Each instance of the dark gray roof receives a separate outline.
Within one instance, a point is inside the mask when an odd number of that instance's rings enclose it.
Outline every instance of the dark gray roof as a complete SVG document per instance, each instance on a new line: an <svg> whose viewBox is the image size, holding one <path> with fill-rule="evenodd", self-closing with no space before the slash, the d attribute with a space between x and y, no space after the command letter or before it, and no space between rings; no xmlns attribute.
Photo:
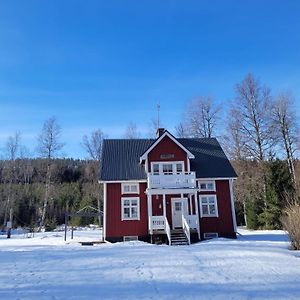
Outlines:
<svg viewBox="0 0 300 300"><path fill-rule="evenodd" d="M103 145L103 149L101 162L100 177L100 181L138 180L142 180L147 178L144 168L140 163L140 156L156 141L153 139L105 139ZM177 141L194 154L195 159L191 159L191 171L196 171L196 178L233 178L237 176L234 170L218 142L215 138L208 138L194 139L190 138L182 139L178 138Z"/></svg>

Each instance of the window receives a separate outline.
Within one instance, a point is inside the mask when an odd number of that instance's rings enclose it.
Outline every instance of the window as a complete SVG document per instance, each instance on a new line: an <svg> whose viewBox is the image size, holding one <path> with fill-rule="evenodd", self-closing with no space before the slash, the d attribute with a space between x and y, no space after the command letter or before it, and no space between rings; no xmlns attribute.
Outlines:
<svg viewBox="0 0 300 300"><path fill-rule="evenodd" d="M156 163L152 165L152 171L154 175L158 175L159 173L159 164Z"/></svg>
<svg viewBox="0 0 300 300"><path fill-rule="evenodd" d="M176 166L176 173L179 174L183 172L183 165L181 163L177 163Z"/></svg>
<svg viewBox="0 0 300 300"><path fill-rule="evenodd" d="M163 167L163 174L166 175L172 175L173 173L173 164L164 164L162 165Z"/></svg>
<svg viewBox="0 0 300 300"><path fill-rule="evenodd" d="M124 242L135 241L139 240L138 239L138 236L124 236L123 239Z"/></svg>
<svg viewBox="0 0 300 300"><path fill-rule="evenodd" d="M139 184L137 183L122 183L122 194L138 194L139 192Z"/></svg>
<svg viewBox="0 0 300 300"><path fill-rule="evenodd" d="M215 181L199 181L200 192L201 191L215 191Z"/></svg>
<svg viewBox="0 0 300 300"><path fill-rule="evenodd" d="M200 198L201 216L204 217L218 217L217 202L217 200L216 195L201 195Z"/></svg>
<svg viewBox="0 0 300 300"><path fill-rule="evenodd" d="M211 233L204 233L204 239L209 239L218 238L218 233L213 233L209 232Z"/></svg>
<svg viewBox="0 0 300 300"><path fill-rule="evenodd" d="M139 198L137 197L133 197L135 198L123 198L121 199L122 207L122 220L139 220Z"/></svg>
<svg viewBox="0 0 300 300"><path fill-rule="evenodd" d="M180 174L184 172L184 162L182 161L176 161L172 162L152 162L151 165L151 171L153 175L157 175L162 174L167 175Z"/></svg>
<svg viewBox="0 0 300 300"><path fill-rule="evenodd" d="M175 202L175 211L181 211L182 209L182 202Z"/></svg>

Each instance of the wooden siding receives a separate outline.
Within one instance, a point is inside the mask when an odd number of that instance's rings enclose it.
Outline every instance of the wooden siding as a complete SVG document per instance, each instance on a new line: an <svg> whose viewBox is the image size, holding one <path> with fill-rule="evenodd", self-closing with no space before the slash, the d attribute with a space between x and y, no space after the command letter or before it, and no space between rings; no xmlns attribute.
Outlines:
<svg viewBox="0 0 300 300"><path fill-rule="evenodd" d="M148 222L147 201L147 197L144 193L146 189L146 183L139 183L140 194L121 194L121 183L107 183L107 204L106 213L107 217L106 226L106 237L135 236L143 236L148 235ZM121 220L121 197L129 197L140 197L140 220Z"/></svg>
<svg viewBox="0 0 300 300"><path fill-rule="evenodd" d="M220 235L224 234L233 233L234 231L232 218L231 207L230 195L229 182L228 180L216 180L216 192L202 192L198 194L217 194L218 217L208 217L200 218L200 226L201 234L208 232L216 232L220 234ZM200 212L200 200L199 202L199 214Z"/></svg>

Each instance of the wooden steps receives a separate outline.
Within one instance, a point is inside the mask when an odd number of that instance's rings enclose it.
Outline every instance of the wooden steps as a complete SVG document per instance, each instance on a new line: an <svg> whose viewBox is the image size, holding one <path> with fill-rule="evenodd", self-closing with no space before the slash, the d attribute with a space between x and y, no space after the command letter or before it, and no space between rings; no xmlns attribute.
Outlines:
<svg viewBox="0 0 300 300"><path fill-rule="evenodd" d="M171 230L171 246L184 245L189 245L188 240L183 230L184 229L173 229L175 230Z"/></svg>

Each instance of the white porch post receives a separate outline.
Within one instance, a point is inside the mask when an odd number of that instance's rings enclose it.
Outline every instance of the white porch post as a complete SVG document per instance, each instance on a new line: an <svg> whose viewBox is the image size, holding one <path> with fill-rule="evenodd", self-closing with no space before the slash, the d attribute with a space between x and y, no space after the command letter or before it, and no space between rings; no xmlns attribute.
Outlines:
<svg viewBox="0 0 300 300"><path fill-rule="evenodd" d="M198 236L199 240L201 238L200 231L200 218L199 214L198 201L197 193L196 191L194 195L195 199L195 206L197 218L197 226Z"/></svg>
<svg viewBox="0 0 300 300"><path fill-rule="evenodd" d="M147 196L148 216L148 220L149 224L148 225L149 227L149 231L151 235L153 234L152 223L152 194L148 192Z"/></svg>
<svg viewBox="0 0 300 300"><path fill-rule="evenodd" d="M193 210L192 209L192 203L191 194L188 194L189 201L190 211L189 215L192 215Z"/></svg>
<svg viewBox="0 0 300 300"><path fill-rule="evenodd" d="M166 219L166 196L164 192L163 195L163 215Z"/></svg>
<svg viewBox="0 0 300 300"><path fill-rule="evenodd" d="M188 203L183 202L183 201L184 196L182 192L181 194L181 201L182 205L181 203L182 207L182 214L185 215L185 211L186 205Z"/></svg>

